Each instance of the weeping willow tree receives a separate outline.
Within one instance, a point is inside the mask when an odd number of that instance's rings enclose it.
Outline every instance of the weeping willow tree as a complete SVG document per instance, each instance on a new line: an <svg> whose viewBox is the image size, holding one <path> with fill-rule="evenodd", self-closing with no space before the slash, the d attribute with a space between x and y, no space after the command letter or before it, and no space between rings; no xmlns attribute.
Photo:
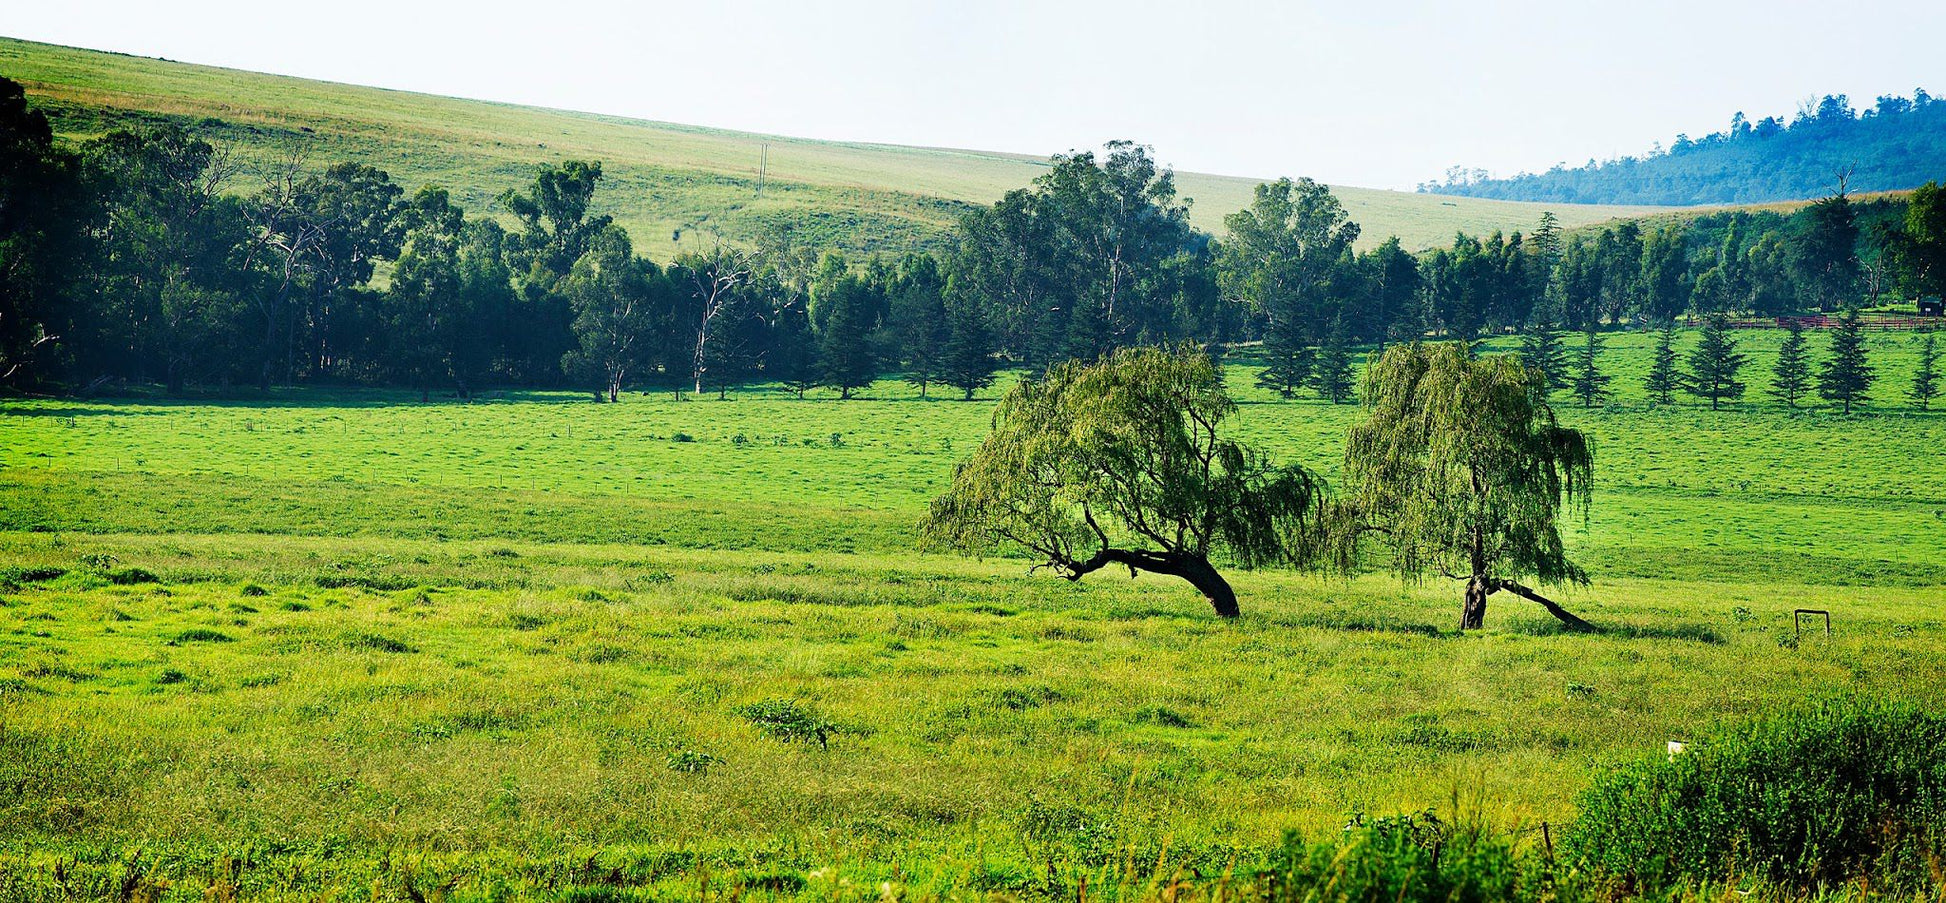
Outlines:
<svg viewBox="0 0 1946 903"><path fill-rule="evenodd" d="M1390 552L1392 567L1407 581L1435 574L1465 582L1460 628L1482 628L1489 597L1502 589L1538 603L1570 629L1591 632L1593 626L1519 581L1527 576L1544 585L1586 584L1587 574L1567 558L1557 525L1565 503L1585 515L1591 496L1592 460L1589 443L1579 431L1558 425L1547 400L1547 376L1513 356L1472 358L1456 344L1395 345L1366 371L1363 390L1368 419L1350 430L1343 472L1344 492L1333 521L1341 565L1354 561L1360 537L1377 536Z"/></svg>
<svg viewBox="0 0 1946 903"><path fill-rule="evenodd" d="M1322 549L1323 484L1299 466L1279 466L1259 452L1221 436L1222 421L1235 410L1206 354L1188 349L1124 349L1097 361L1056 364L1044 377L1020 382L1004 397L994 416L992 432L970 458L956 467L950 489L934 501L921 530L925 546L971 553L1023 548L1043 561L1039 565L1073 581L1110 565L1182 578L1202 593L1223 618L1240 614L1235 593L1211 560L1219 554L1240 567L1313 564Z"/></svg>

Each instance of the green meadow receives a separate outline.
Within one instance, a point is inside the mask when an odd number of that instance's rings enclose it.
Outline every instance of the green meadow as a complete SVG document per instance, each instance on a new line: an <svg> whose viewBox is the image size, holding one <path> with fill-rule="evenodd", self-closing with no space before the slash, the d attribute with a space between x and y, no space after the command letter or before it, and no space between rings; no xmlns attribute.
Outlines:
<svg viewBox="0 0 1946 903"><path fill-rule="evenodd" d="M1946 666L1946 474L1938 465L1946 415L1913 411L1903 399L1917 339L1872 335L1880 384L1864 414L1786 410L1761 395L1776 334L1742 331L1752 396L1726 409L1648 406L1639 386L1652 336L1613 335L1605 360L1620 397L1593 411L1557 398L1560 416L1594 437L1598 486L1592 511L1566 538L1595 581L1556 596L1604 632L1564 635L1533 605L1497 595L1481 633L1457 634L1457 585L1280 572L1233 573L1245 616L1223 624L1185 583L1102 572L1075 584L1028 571L1029 561L920 554L915 521L985 431L994 393L964 404L884 381L854 401L753 388L693 399L638 393L613 406L548 393L422 404L406 393L295 389L242 399L27 399L0 404L0 898L169 900L840 899L1174 895L1172 880L1209 889L1261 859L1289 830L1328 837L1354 815L1427 811L1478 819L1528 845L1569 820L1592 775L1732 720L1809 698L1852 692L1937 703ZM1240 433L1331 477L1356 408L1261 393L1240 355L1229 368ZM1834 633L1794 627L1795 608L1829 609Z"/></svg>
<svg viewBox="0 0 1946 903"><path fill-rule="evenodd" d="M786 229L807 247L890 252L939 245L961 212L1027 184L1048 167L1044 156L812 140L434 96L216 68L0 38L0 75L22 83L34 105L47 111L64 137L81 140L118 128L165 120L187 125L255 165L282 160L295 145L308 148L313 164L352 158L384 169L409 189L431 182L449 188L456 203L480 213L503 191L531 182L535 166L567 159L600 160L607 176L593 212L612 214L634 236L638 250L665 261L680 247L698 247L711 231L742 242L772 229ZM1371 245L1396 233L1410 250L1448 243L1455 232L1531 231L1544 209L1552 209L1566 228L1664 208L1587 205L1544 205L1339 186L1335 190ZM1249 205L1255 185L1289 172L1249 178L1182 172L1176 178L1198 228L1220 235L1224 216ZM759 159L768 146L765 187L758 193Z"/></svg>

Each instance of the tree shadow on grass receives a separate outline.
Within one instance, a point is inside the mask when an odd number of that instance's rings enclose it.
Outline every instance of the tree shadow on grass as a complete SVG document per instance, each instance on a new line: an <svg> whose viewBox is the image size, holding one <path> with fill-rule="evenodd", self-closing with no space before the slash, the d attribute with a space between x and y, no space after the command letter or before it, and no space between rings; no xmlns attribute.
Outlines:
<svg viewBox="0 0 1946 903"><path fill-rule="evenodd" d="M1618 624L1599 624L1595 636L1632 640L1673 640L1695 642L1710 645L1722 645L1727 641L1710 625L1699 623L1678 623L1659 625ZM1535 618L1511 619L1503 628L1508 632L1531 636L1573 635L1558 620Z"/></svg>

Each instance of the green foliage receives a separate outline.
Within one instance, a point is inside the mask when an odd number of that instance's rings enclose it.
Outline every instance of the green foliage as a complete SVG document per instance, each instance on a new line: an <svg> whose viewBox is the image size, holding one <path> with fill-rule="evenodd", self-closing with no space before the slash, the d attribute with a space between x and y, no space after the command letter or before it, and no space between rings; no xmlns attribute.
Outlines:
<svg viewBox="0 0 1946 903"><path fill-rule="evenodd" d="M777 699L737 707L736 713L754 725L764 735L787 743L816 741L821 748L828 748L828 740L839 729L814 708L789 700Z"/></svg>
<svg viewBox="0 0 1946 903"><path fill-rule="evenodd" d="M1929 409L1930 401L1938 395L1937 340L1936 335L1928 334L1921 340L1917 366L1914 371L1907 396L1923 411Z"/></svg>
<svg viewBox="0 0 1946 903"><path fill-rule="evenodd" d="M1829 354L1818 376L1818 392L1826 401L1840 404L1844 413L1851 413L1854 406L1869 399L1870 387L1877 377L1869 362L1866 345L1857 311L1852 309L1841 319L1839 327L1832 331Z"/></svg>
<svg viewBox="0 0 1946 903"><path fill-rule="evenodd" d="M1940 161L1946 158L1946 106L1920 89L1911 98L1887 94L1860 115L1845 95L1828 95L1800 109L1794 120L1770 116L1754 122L1737 112L1726 130L1694 139L1680 134L1669 146L1650 153L1500 179L1487 178L1483 173L1455 166L1443 183L1425 183L1420 190L1461 196L1542 202L1692 205L1779 201L1815 196L1829 189L1833 173L1850 172L1852 187L1866 192L1911 188L1936 175Z"/></svg>
<svg viewBox="0 0 1946 903"><path fill-rule="evenodd" d="M951 489L934 501L922 529L926 545L975 553L1006 546L1026 550L1072 581L1110 564L1182 577L1204 592L1221 615L1236 616L1235 596L1210 564L1211 553L1224 552L1241 567L1308 563L1317 543L1322 487L1303 468L1276 465L1258 451L1221 435L1222 422L1235 411L1206 354L1187 346L1181 350L1122 349L1093 364L1072 361L1054 366L1043 379L1022 380L1001 401L991 433L972 456L954 469Z"/></svg>
<svg viewBox="0 0 1946 903"><path fill-rule="evenodd" d="M1402 577L1415 580L1431 572L1469 579L1469 600L1478 592L1478 613L1470 602L1461 626L1478 626L1486 597L1499 588L1524 589L1506 579L1530 575L1547 584L1588 582L1584 571L1568 559L1558 524L1564 499L1585 513L1591 497L1592 454L1583 432L1559 425L1546 399L1545 376L1515 356L1472 358L1456 343L1393 346L1367 370L1364 385L1366 420L1352 427L1345 445L1343 497L1333 523L1342 566L1356 564L1358 544L1367 533L1376 532L1388 549L1391 567Z"/></svg>
<svg viewBox="0 0 1946 903"><path fill-rule="evenodd" d="M1667 405L1672 403L1674 393L1683 386L1682 376L1677 367L1677 358L1675 349L1676 327L1673 321L1666 321L1659 329L1651 360L1651 365L1642 383L1650 398L1660 404Z"/></svg>
<svg viewBox="0 0 1946 903"><path fill-rule="evenodd" d="M1345 319L1340 315L1334 319L1325 343L1320 347L1311 383L1321 397L1335 405L1355 400L1350 337Z"/></svg>
<svg viewBox="0 0 1946 903"><path fill-rule="evenodd" d="M1574 396L1582 401L1584 408L1591 408L1606 401L1612 394L1605 386L1614 379L1600 370L1600 357L1603 346L1603 340L1598 330L1591 328L1586 329L1584 345L1577 355L1574 369L1569 386Z"/></svg>
<svg viewBox="0 0 1946 903"><path fill-rule="evenodd" d="M1737 350L1736 341L1730 336L1727 318L1720 313L1705 319L1698 344L1689 356L1688 371L1681 378L1682 388L1690 394L1709 400L1711 410L1717 410L1722 401L1740 399L1744 394L1747 386L1736 378L1747 358Z"/></svg>
<svg viewBox="0 0 1946 903"><path fill-rule="evenodd" d="M1799 399L1810 389L1810 372L1807 357L1807 347L1803 327L1796 319L1787 321L1787 337L1779 348L1773 370L1772 386L1766 392L1792 408L1797 408Z"/></svg>
<svg viewBox="0 0 1946 903"><path fill-rule="evenodd" d="M1708 881L1753 876L1805 893L1842 886L1859 878L1892 893L1937 888L1937 865L1946 854L1946 719L1917 704L1836 698L1810 707L1785 709L1748 723L1718 728L1688 743L1683 753L1644 760L1598 779L1580 800L1581 814L1564 840L1564 852L1587 868L1631 883L1649 894Z"/></svg>
<svg viewBox="0 0 1946 903"><path fill-rule="evenodd" d="M1356 816L1335 839L1308 844L1296 833L1287 837L1259 878L1267 901L1332 901L1382 903L1402 901L1461 901L1472 903L1546 898L1543 878L1532 859L1518 855L1512 845L1483 825L1446 823L1430 813L1369 819Z"/></svg>
<svg viewBox="0 0 1946 903"><path fill-rule="evenodd" d="M1544 317L1522 335L1521 354L1526 364L1540 371L1544 378L1544 392L1550 393L1570 386L1567 351L1562 347L1559 330L1551 318Z"/></svg>

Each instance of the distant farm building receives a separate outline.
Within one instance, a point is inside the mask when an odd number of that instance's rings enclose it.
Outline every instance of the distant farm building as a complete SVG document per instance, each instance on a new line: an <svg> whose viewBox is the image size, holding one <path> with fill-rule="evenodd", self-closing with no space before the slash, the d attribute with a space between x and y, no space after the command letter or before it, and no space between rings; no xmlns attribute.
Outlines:
<svg viewBox="0 0 1946 903"><path fill-rule="evenodd" d="M1946 316L1946 302L1939 297L1921 297L1917 303L1919 316L1932 317Z"/></svg>

